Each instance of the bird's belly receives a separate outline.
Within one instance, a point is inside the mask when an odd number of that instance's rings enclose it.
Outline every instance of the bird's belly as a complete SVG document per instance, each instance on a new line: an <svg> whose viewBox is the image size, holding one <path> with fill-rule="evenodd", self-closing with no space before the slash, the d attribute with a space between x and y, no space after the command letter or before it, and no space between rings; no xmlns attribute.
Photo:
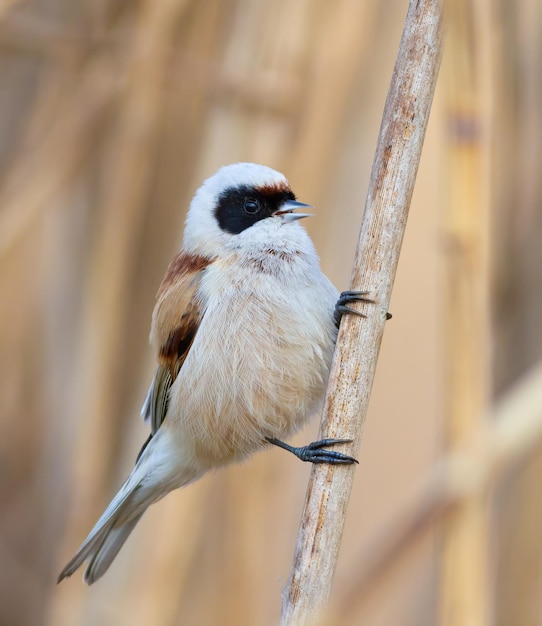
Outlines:
<svg viewBox="0 0 542 626"><path fill-rule="evenodd" d="M322 313L310 311L302 317L287 306L285 311L270 310L258 305L240 307L238 301L222 302L219 311L208 311L188 356L173 387L170 411L176 431L191 448L198 465L206 464L210 467L247 457L265 444L265 437L286 438L298 430L319 407L324 393L334 342L334 327L331 314L324 308Z"/></svg>

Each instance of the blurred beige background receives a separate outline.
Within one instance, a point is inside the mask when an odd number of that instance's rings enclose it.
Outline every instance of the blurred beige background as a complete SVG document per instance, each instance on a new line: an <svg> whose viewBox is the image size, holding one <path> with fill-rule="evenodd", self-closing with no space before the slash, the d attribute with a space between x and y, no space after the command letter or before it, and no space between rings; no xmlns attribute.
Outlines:
<svg viewBox="0 0 542 626"><path fill-rule="evenodd" d="M150 509L104 579L88 589L77 575L57 587L55 578L130 470L147 432L138 415L154 367L146 339L155 293L168 262L180 244L186 207L199 183L221 165L243 159L264 163L285 172L299 198L318 207L308 226L325 271L340 289L347 289L381 115L407 8L407 0L277 0L131 0L13 0L0 4L0 483L0 622L1 626L271 625L279 619L282 588L288 575L310 468L280 450L271 450L172 495ZM391 542L422 506L418 494L447 447L468 443L481 425L481 417L542 355L542 213L541 209L542 5L536 0L458 0L448 16L448 39L411 209L369 413L331 603L330 624L374 626L452 624L542 625L542 537L541 454L530 451L474 498L475 530L466 513L465 534L474 539L462 574L447 565L462 527L463 501L432 519L433 504L391 559L385 557ZM471 609L485 621L459 621L462 579L472 588ZM316 437L317 419L295 441L306 442Z"/></svg>

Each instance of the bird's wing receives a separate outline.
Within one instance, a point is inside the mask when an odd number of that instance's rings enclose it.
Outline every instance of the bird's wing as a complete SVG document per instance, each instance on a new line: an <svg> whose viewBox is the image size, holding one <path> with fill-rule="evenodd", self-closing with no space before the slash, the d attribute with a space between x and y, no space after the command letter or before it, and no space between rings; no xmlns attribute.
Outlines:
<svg viewBox="0 0 542 626"><path fill-rule="evenodd" d="M144 420L150 424L152 437L160 427L166 416L169 403L169 392L185 360L197 332L204 313L203 305L198 298L199 285L204 272L212 260L205 257L180 252L172 261L158 291L156 305L153 313L150 337L151 343L156 353L159 364L148 392L141 412Z"/></svg>

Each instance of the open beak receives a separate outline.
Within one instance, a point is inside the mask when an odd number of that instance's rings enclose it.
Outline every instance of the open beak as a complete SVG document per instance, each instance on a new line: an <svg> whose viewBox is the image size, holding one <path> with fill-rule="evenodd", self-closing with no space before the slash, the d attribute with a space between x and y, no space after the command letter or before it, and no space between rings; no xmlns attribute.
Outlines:
<svg viewBox="0 0 542 626"><path fill-rule="evenodd" d="M273 216L281 217L284 222L292 222L303 218L312 216L312 213L294 213L295 210L302 208L315 208L311 205L294 200L287 200L282 204L281 208L273 213Z"/></svg>

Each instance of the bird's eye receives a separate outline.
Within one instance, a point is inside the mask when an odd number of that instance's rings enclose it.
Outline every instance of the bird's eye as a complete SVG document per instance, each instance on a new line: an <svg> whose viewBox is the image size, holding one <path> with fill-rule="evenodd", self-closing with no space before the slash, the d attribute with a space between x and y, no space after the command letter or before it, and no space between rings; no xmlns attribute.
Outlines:
<svg viewBox="0 0 542 626"><path fill-rule="evenodd" d="M244 211L248 214L253 215L259 212L260 210L260 202L256 199L250 198L245 200L244 205Z"/></svg>

